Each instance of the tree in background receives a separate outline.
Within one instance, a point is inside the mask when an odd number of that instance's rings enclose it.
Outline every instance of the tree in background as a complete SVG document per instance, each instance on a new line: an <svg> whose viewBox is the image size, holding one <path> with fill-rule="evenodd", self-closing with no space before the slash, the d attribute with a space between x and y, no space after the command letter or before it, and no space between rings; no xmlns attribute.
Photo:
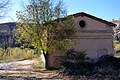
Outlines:
<svg viewBox="0 0 120 80"><path fill-rule="evenodd" d="M8 5L10 4L10 0L0 0L0 17L2 17L7 13L8 9Z"/></svg>
<svg viewBox="0 0 120 80"><path fill-rule="evenodd" d="M23 44L22 46L32 46L37 50L37 54L43 54L45 59L45 66L47 70L49 68L48 63L48 55L56 50L65 50L69 48L73 45L74 42L73 39L72 39L76 32L76 28L74 26L74 18L71 16L67 16L67 12L64 6L63 2L60 1L56 3L53 3L52 0L31 0L29 4L29 5L26 6L24 11L21 11L17 12L18 21L17 25L18 27L15 34L15 37L18 43Z"/></svg>

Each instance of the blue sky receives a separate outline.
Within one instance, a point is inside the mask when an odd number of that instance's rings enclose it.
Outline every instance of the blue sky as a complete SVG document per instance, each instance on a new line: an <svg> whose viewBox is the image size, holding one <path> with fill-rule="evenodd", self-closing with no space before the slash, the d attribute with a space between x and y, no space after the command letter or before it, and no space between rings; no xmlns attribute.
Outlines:
<svg viewBox="0 0 120 80"><path fill-rule="evenodd" d="M119 19L120 17L120 0L63 0L67 3L65 4L68 5L68 10L69 14L75 13L78 12L85 12L89 14L91 14L97 17L110 21L113 19Z"/></svg>
<svg viewBox="0 0 120 80"><path fill-rule="evenodd" d="M68 14L72 14L80 12L85 12L92 15L96 16L96 17L104 19L110 21L113 19L119 19L120 17L120 8L119 10L120 6L120 0L63 0L63 1L66 5L67 11L68 9ZM2 19L1 18L1 23L8 22L16 21L17 20L16 15L16 11L22 10L21 9L21 3L22 5L21 1L27 1L25 0L11 0L11 4L13 5L10 5L10 9L11 8L7 15L6 14L6 18Z"/></svg>

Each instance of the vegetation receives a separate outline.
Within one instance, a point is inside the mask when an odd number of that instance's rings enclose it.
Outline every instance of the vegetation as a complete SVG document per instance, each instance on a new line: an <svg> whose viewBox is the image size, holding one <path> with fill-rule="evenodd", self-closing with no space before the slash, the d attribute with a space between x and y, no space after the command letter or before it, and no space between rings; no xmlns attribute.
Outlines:
<svg viewBox="0 0 120 80"><path fill-rule="evenodd" d="M66 14L66 9L64 7L63 2L60 1L56 3L53 3L52 0L31 0L29 4L29 5L26 6L24 11L19 11L17 14L18 20L18 24L17 22L18 29L16 30L15 37L17 41L20 44L24 44L21 46L27 47L32 46L36 49L36 53L39 54L43 54L45 59L45 66L47 69L49 68L48 63L48 55L56 50L65 50L69 48L73 45L74 41L72 39L76 32L76 30L74 26L74 18L72 16L66 17L67 13ZM66 18L63 18L64 17Z"/></svg>
<svg viewBox="0 0 120 80"><path fill-rule="evenodd" d="M43 61L42 61L41 57L37 57L37 62L33 63L32 67L37 69L44 68L44 66L45 66Z"/></svg>
<svg viewBox="0 0 120 80"><path fill-rule="evenodd" d="M81 75L79 74L84 75L88 72L89 72L88 63L87 65L85 61L89 58L87 58L85 52L83 51L79 52L72 50L70 50L66 52L66 56L65 61L63 61L61 65L62 69L62 71L64 74L71 75Z"/></svg>
<svg viewBox="0 0 120 80"><path fill-rule="evenodd" d="M6 62L19 60L30 59L35 58L33 57L37 57L34 55L34 51L30 49L26 48L25 49L15 48L8 48L7 50L0 48L0 62Z"/></svg>
<svg viewBox="0 0 120 80"><path fill-rule="evenodd" d="M116 57L120 57L120 45L119 41L115 40L114 41L114 48L115 52L114 56Z"/></svg>
<svg viewBox="0 0 120 80"><path fill-rule="evenodd" d="M119 41L115 40L114 41L114 49L118 43L119 45Z"/></svg>
<svg viewBox="0 0 120 80"><path fill-rule="evenodd" d="M70 55L66 55L65 61L62 61L64 62L60 65L62 66L61 69L61 73L65 76L71 76L76 77L74 76L79 76L79 78L81 78L80 76L89 76L90 78L90 75L92 79L104 79L106 78L111 79L109 78L117 80L120 79L120 75L119 77L120 71L120 59L109 55L105 55L101 56L98 60L95 61L91 60L87 60L87 58L85 56L84 52L78 52L71 50L66 53Z"/></svg>

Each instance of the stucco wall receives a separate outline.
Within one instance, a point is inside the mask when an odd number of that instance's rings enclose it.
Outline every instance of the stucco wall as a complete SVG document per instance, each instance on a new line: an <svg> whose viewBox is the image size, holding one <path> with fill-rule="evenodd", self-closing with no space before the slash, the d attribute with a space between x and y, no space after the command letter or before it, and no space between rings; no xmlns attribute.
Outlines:
<svg viewBox="0 0 120 80"><path fill-rule="evenodd" d="M113 53L112 40L113 39L78 39L79 44L78 44L74 47L76 51L82 51L82 50L86 51L88 57L92 58L93 59L99 58L101 56L106 54L110 54Z"/></svg>
<svg viewBox="0 0 120 80"><path fill-rule="evenodd" d="M87 30L111 30L113 28L111 27L110 26L106 24L101 22L94 19L88 18L90 17L82 16L84 17L78 16L80 17L75 18L76 26L78 29L78 30L82 30L81 29L79 26L79 21L84 20L86 23L86 25L84 29Z"/></svg>
<svg viewBox="0 0 120 80"><path fill-rule="evenodd" d="M76 37L78 44L74 46L75 50L79 51L81 50L85 50L87 54L87 56L94 59L106 54L112 54L114 52L113 49L113 32L112 27L106 24L101 22L85 16L81 17L82 16L76 18L76 27L77 27L79 31ZM80 21L83 20L86 22L86 26L82 29L81 27L80 29L79 22Z"/></svg>

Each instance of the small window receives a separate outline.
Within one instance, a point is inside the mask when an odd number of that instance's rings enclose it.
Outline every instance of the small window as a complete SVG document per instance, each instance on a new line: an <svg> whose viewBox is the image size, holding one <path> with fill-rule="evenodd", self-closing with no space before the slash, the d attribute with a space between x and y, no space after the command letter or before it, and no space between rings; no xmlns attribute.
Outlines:
<svg viewBox="0 0 120 80"><path fill-rule="evenodd" d="M85 26L85 22L86 21L82 20L79 22L79 26L82 28L86 27Z"/></svg>

